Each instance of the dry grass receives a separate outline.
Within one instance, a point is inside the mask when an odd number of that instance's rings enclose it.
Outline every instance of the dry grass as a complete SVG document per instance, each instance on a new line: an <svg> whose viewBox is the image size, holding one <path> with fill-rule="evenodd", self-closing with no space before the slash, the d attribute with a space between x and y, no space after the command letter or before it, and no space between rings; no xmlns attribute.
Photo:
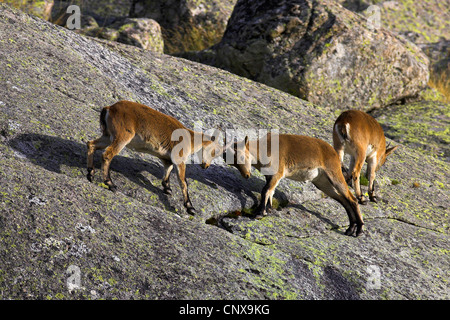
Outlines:
<svg viewBox="0 0 450 320"><path fill-rule="evenodd" d="M448 60L435 66L430 72L430 79L428 83L430 87L435 89L442 94L445 98L445 102L450 102L450 58Z"/></svg>

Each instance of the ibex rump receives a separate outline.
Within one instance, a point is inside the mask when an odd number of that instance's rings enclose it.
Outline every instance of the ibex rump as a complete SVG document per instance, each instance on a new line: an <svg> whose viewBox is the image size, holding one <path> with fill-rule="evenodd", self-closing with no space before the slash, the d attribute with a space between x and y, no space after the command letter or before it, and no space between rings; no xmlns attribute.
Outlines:
<svg viewBox="0 0 450 320"><path fill-rule="evenodd" d="M334 147L339 156L344 174L347 181L353 181L356 196L360 204L367 204L367 200L362 194L360 184L360 173L365 161L367 164L367 172L369 183L368 191L370 201L377 202L377 197L375 194L374 184L376 172L385 163L387 156L397 149L398 146L392 147L386 146L386 141L382 127L373 117L364 112L356 110L349 110L342 113L335 122L333 129L333 141ZM350 154L350 164L348 173L343 165L344 153Z"/></svg>

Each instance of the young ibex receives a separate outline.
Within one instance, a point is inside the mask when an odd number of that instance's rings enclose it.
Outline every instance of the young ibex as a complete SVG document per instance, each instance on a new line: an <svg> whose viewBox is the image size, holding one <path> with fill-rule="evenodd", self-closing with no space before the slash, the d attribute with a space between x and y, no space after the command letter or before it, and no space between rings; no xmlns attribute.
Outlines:
<svg viewBox="0 0 450 320"><path fill-rule="evenodd" d="M112 160L125 146L133 150L151 154L161 159L165 170L162 182L163 189L166 194L171 194L169 177L174 165L177 167L177 172L184 199L184 204L189 214L193 214L195 210L189 198L185 172L186 168L186 160L194 153L198 153L202 160L201 165L204 169L208 168L213 158L222 153L223 149L218 143L219 139L215 139L216 135L210 137L186 128L179 121L172 117L164 114L149 107L138 103L127 101L120 101L110 106L104 107L101 112L100 123L103 135L98 139L87 142L87 179L92 182L94 172L93 159L95 150L107 148L102 156L102 171L104 183L114 192L117 187L112 183L110 175L110 164Z"/></svg>
<svg viewBox="0 0 450 320"><path fill-rule="evenodd" d="M277 135L269 133L264 137L255 141L249 141L247 136L243 142L234 143L233 147L228 148L223 156L226 160L226 153L231 152L234 158L232 165L238 169L243 177L249 179L252 165L260 171L272 167L273 171L269 174L265 174L266 184L261 191L261 201L256 211L256 218L266 215L266 210L272 206L272 197L279 182L283 177L298 181L311 181L315 186L326 194L340 203L346 210L350 222L345 234L352 235L356 232L356 236L360 235L363 231L364 222L356 199L350 191L341 170L339 158L332 146L320 139L299 135L281 134ZM261 161L261 154L260 149L267 147L267 155L271 162ZM278 139L278 152L272 152L272 139Z"/></svg>
<svg viewBox="0 0 450 320"><path fill-rule="evenodd" d="M367 172L369 183L368 191L370 201L377 202L374 187L375 173L385 162L387 156L397 149L398 146L392 147L386 147L386 142L383 130L380 124L371 116L364 112L355 110L349 110L342 113L337 119L333 128L333 139L334 147L339 156L344 174L346 179L350 184L352 180L358 202L362 204L367 204L367 199L361 194L360 179L360 173L365 160L367 163ZM349 170L347 171L343 165L344 152L351 155Z"/></svg>

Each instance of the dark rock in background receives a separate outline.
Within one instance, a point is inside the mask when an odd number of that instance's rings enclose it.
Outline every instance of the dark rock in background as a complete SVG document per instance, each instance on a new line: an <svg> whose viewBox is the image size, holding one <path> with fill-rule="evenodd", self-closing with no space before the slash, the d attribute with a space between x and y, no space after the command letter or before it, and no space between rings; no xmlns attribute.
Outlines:
<svg viewBox="0 0 450 320"><path fill-rule="evenodd" d="M130 17L141 17L150 18L158 21L163 30L165 45L165 53L170 54L191 51L196 51L205 49L219 42L221 39L234 6L237 0L133 0L130 10Z"/></svg>
<svg viewBox="0 0 450 320"><path fill-rule="evenodd" d="M294 0L281 2L265 0L237 1L221 43L203 52L183 55L188 58L210 64L290 93L318 105L368 110L384 106L409 97L416 97L428 82L428 59L418 47L403 38L399 38L383 28L376 29L370 28L369 21L331 1Z"/></svg>

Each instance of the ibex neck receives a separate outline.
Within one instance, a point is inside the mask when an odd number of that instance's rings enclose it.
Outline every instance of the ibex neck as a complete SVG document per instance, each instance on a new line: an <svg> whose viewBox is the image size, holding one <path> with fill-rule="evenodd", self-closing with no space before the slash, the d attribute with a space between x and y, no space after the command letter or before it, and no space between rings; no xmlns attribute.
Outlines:
<svg viewBox="0 0 450 320"><path fill-rule="evenodd" d="M191 139L191 147L192 153L195 153L199 151L202 147L204 143L203 139L204 135L202 132L192 131L194 130L187 129L189 132Z"/></svg>

